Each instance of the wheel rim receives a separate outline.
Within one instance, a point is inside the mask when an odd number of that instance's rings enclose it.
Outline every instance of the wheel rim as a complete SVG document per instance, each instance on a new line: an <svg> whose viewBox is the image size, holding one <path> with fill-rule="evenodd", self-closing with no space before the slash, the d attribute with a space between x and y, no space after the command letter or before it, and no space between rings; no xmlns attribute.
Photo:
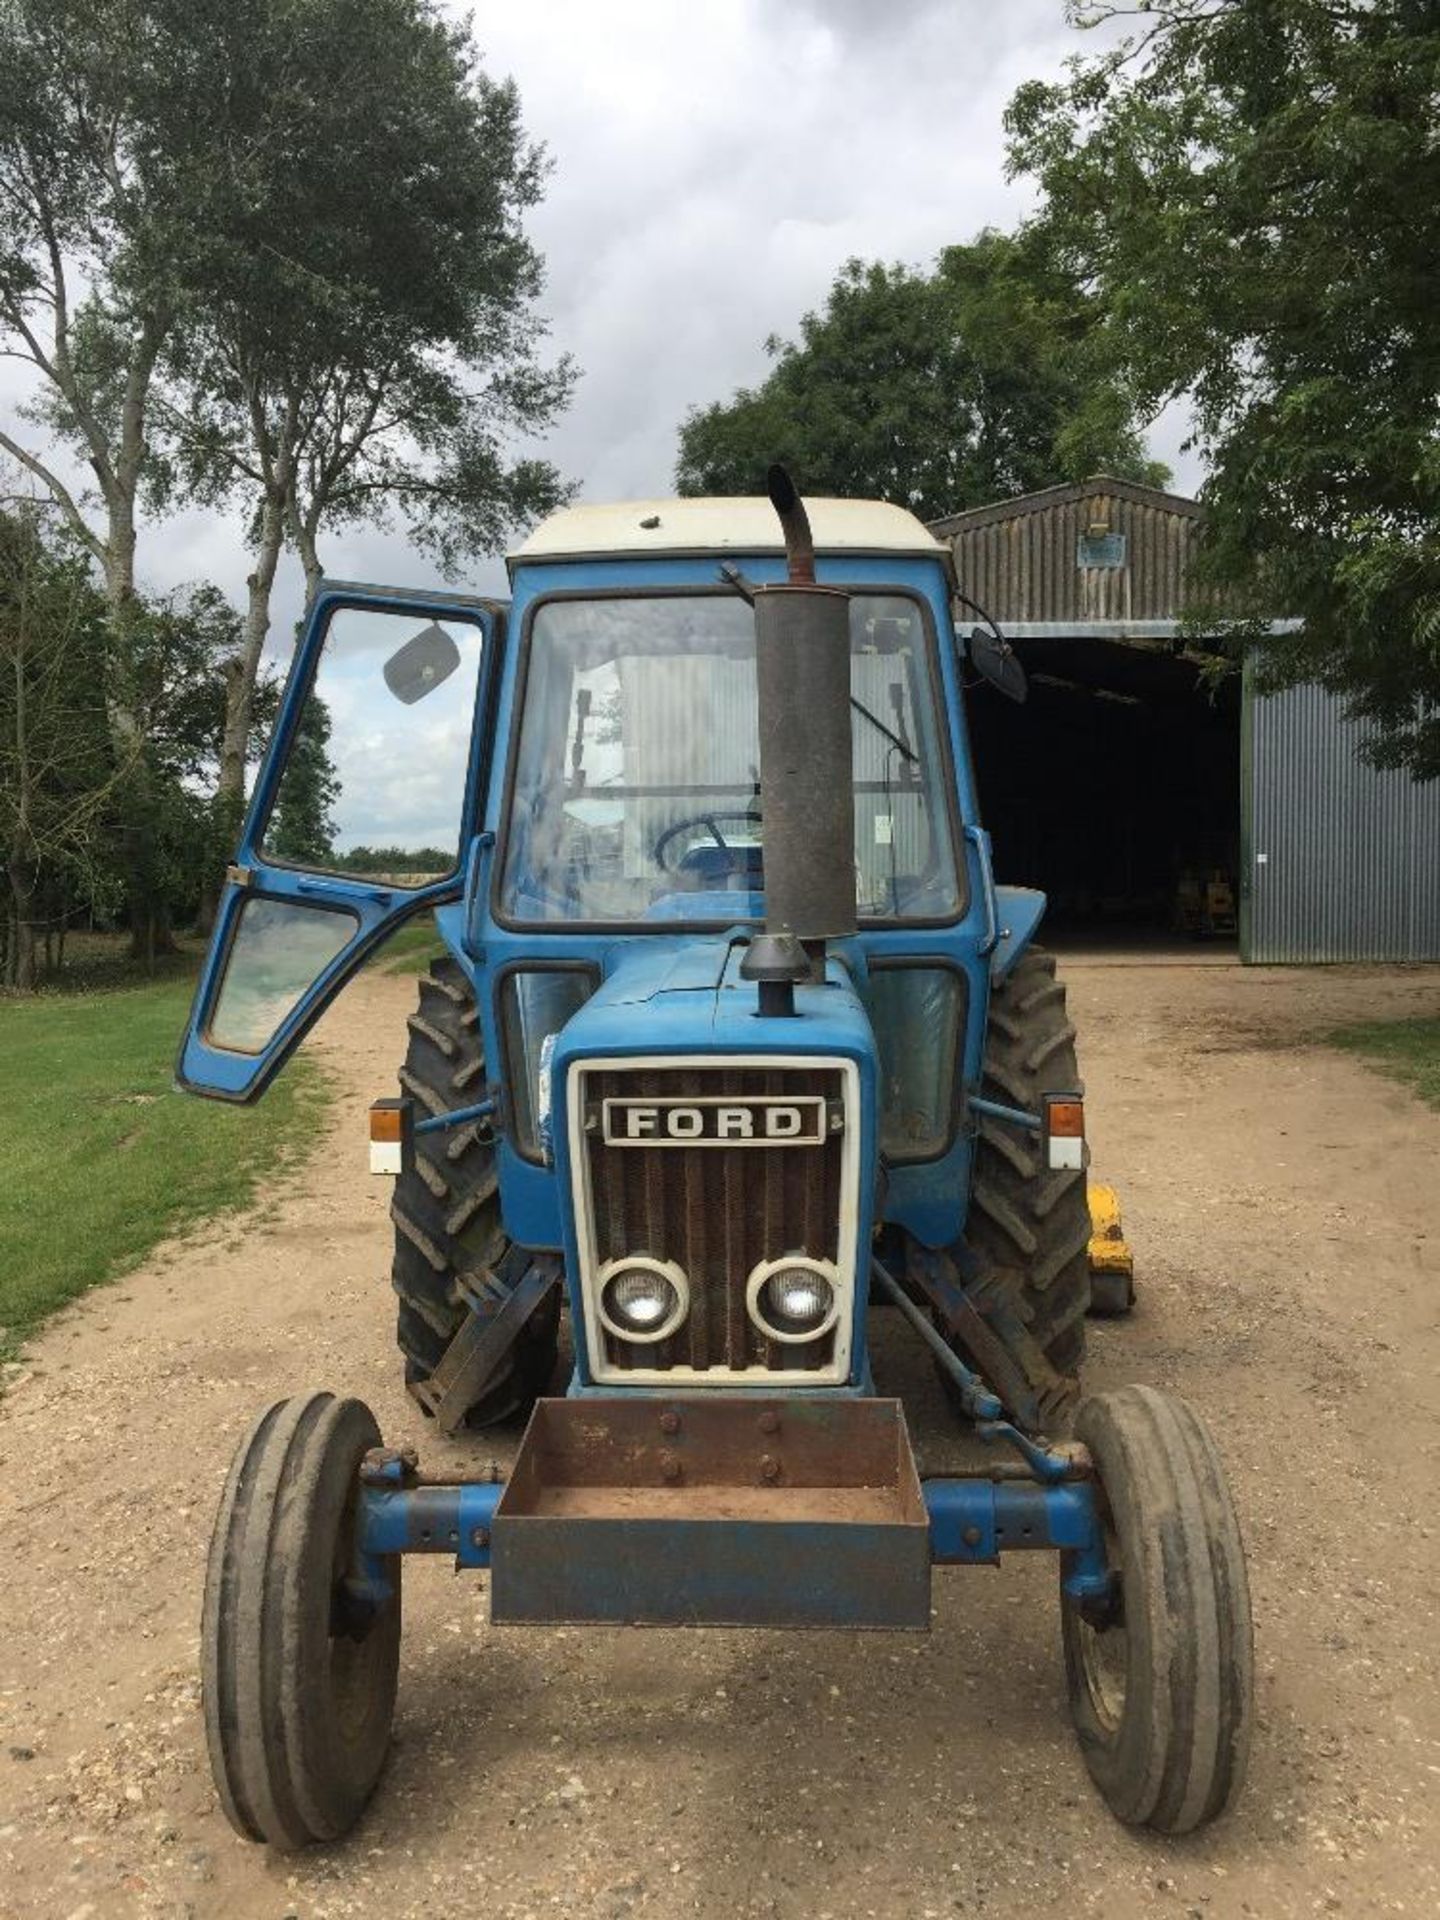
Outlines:
<svg viewBox="0 0 1440 1920"><path fill-rule="evenodd" d="M1107 1567L1115 1580L1117 1597L1116 1617L1102 1629L1089 1624L1077 1605L1073 1605L1080 1669L1096 1718L1107 1733L1116 1734L1124 1717L1128 1681L1129 1649L1124 1617L1123 1569L1117 1535L1107 1511L1102 1517L1102 1535Z"/></svg>
<svg viewBox="0 0 1440 1920"><path fill-rule="evenodd" d="M332 1599L327 1668L333 1722L340 1740L352 1748L365 1742L377 1710L387 1712L389 1655L383 1625L395 1606L394 1594L359 1623L353 1606L344 1602L345 1583L354 1577L352 1546L356 1517L354 1496L347 1502L344 1520L336 1535L331 1564Z"/></svg>
<svg viewBox="0 0 1440 1920"><path fill-rule="evenodd" d="M335 1725L340 1736L347 1745L354 1746L363 1739L380 1697L384 1667L378 1656L382 1641L376 1630L376 1623L372 1623L359 1641L344 1634L330 1640L329 1679Z"/></svg>

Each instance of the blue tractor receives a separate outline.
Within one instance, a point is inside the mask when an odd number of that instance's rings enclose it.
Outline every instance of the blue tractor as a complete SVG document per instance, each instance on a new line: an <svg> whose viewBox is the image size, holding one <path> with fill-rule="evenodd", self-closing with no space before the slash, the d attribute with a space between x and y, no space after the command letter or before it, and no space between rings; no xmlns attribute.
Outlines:
<svg viewBox="0 0 1440 1920"><path fill-rule="evenodd" d="M179 1064L184 1087L233 1102L257 1098L327 1002L401 922L431 909L448 953L422 981L399 1095L371 1109L371 1166L393 1177L398 1338L410 1392L443 1432L526 1420L511 1474L428 1475L358 1400L311 1392L267 1408L238 1450L216 1525L204 1599L202 1694L221 1804L240 1833L287 1849L339 1836L357 1820L381 1772L394 1709L404 1556L431 1552L488 1571L494 1621L928 1629L933 1568L1054 1549L1069 1696L1088 1770L1121 1820L1179 1833L1217 1816L1240 1788L1251 1724L1251 1628L1242 1544L1215 1446L1184 1402L1143 1387L1078 1398L1091 1275L1082 1094L1064 991L1035 937L1044 897L995 884L972 777L965 699L979 677L1022 695L1020 666L993 629L958 634L952 556L909 513L879 503L801 499L778 467L768 497L575 507L547 520L512 558L510 603L327 583L313 604L225 893ZM876 1392L868 1332L878 1308L897 1313L931 1353L955 1412L997 1450L971 1473L919 1478L900 1401ZM562 1388L556 1367L563 1321L574 1363Z"/></svg>

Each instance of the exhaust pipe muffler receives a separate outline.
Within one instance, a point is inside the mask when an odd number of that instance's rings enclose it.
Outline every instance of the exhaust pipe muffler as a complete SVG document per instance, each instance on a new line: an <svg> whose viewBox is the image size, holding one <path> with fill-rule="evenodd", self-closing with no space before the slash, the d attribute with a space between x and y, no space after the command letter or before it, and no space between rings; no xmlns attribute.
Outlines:
<svg viewBox="0 0 1440 1920"><path fill-rule="evenodd" d="M761 793L766 904L765 937L752 943L741 974L760 983L761 1012L793 1012L793 984L823 975L824 944L856 933L849 614L849 592L816 583L813 535L803 503L785 467L773 464L767 475L768 493L785 534L788 580L754 588Z"/></svg>

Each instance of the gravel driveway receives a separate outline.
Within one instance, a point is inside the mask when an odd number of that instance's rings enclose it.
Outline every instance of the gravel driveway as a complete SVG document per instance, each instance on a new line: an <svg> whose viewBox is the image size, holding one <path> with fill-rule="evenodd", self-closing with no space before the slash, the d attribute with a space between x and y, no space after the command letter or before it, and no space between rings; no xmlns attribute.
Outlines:
<svg viewBox="0 0 1440 1920"><path fill-rule="evenodd" d="M668 1916L1254 1915L1440 1913L1440 1708L1436 1684L1440 1390L1440 1116L1314 1038L1345 1019L1440 1010L1440 971L1273 970L1077 961L1067 968L1088 1084L1097 1173L1118 1183L1140 1267L1141 1307L1132 1321L1093 1329L1091 1385L1146 1379L1189 1395L1216 1427L1247 1535L1256 1612L1259 1722L1248 1792L1229 1821L1188 1842L1133 1835L1114 1824L1090 1789L1065 1714L1053 1566L1046 1557L937 1575L939 1617L930 1637L488 1629L483 1581L432 1561L411 1566L395 1755L369 1816L347 1844L293 1861L244 1845L218 1814L204 1759L196 1686L197 1622L206 1539L231 1450L260 1403L305 1386L329 1386L368 1398L389 1438L422 1437L428 1462L509 1454L515 1435L448 1451L424 1435L391 1359L386 1187L364 1173L363 1106L391 1085L412 983L377 975L349 990L315 1038L343 1094L303 1185L178 1247L54 1322L0 1406L0 1915L101 1916ZM961 1453L925 1360L890 1323L877 1343L880 1390L906 1393L922 1465L940 1467Z"/></svg>

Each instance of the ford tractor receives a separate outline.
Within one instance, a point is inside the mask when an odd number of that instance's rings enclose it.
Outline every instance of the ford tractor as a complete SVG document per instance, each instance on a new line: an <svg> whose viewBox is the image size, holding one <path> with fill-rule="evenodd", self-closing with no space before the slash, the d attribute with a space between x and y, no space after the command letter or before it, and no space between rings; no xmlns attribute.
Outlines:
<svg viewBox="0 0 1440 1920"><path fill-rule="evenodd" d="M1137 1385L1079 1398L1087 1309L1128 1304L1129 1268L1112 1205L1087 1203L1084 1106L1064 988L1036 940L1044 896L994 881L966 731L971 690L1023 695L1021 663L982 617L969 632L950 551L896 505L801 498L777 467L767 497L572 507L543 522L511 558L509 602L326 582L312 603L225 891L178 1067L185 1088L230 1102L255 1100L339 990L406 920L430 914L446 953L421 981L398 1093L371 1109L371 1166L393 1180L398 1343L412 1399L443 1434L523 1422L511 1470L429 1471L354 1398L312 1391L268 1407L239 1446L216 1523L204 1599L202 1700L222 1808L240 1833L285 1849L337 1838L357 1821L381 1773L394 1714L404 1560L426 1553L487 1573L492 1622L928 1630L934 1570L1053 1550L1069 1698L1086 1766L1116 1816L1172 1834L1198 1827L1231 1803L1245 1770L1251 1720L1251 1627L1241 1539L1216 1450L1198 1416L1176 1397ZM979 1436L972 1471L920 1477L902 1403L875 1382L870 1334L880 1312L929 1350L955 1415Z"/></svg>

